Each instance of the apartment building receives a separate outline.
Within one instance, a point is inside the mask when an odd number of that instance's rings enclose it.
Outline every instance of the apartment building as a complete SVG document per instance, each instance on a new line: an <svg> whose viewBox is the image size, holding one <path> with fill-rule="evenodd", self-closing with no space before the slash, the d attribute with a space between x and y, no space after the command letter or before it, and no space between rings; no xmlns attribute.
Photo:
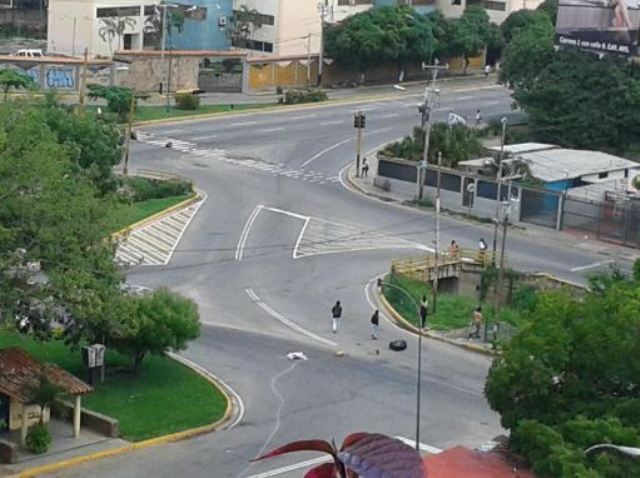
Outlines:
<svg viewBox="0 0 640 478"><path fill-rule="evenodd" d="M371 8L376 4L376 0L324 0L325 20L328 23L337 23L352 15L366 11ZM320 4L324 3L320 0Z"/></svg>
<svg viewBox="0 0 640 478"><path fill-rule="evenodd" d="M429 12L435 9L436 0L375 0L374 2L376 7L386 6L403 5L407 5L412 7L416 12L420 14L424 14Z"/></svg>
<svg viewBox="0 0 640 478"><path fill-rule="evenodd" d="M252 10L256 10L260 16L261 24L260 28L250 28L248 35L242 45L232 45L247 49L254 54L259 54L285 56L311 54L316 54L320 51L321 27L321 17L318 0L234 0L233 11L238 11L243 7Z"/></svg>
<svg viewBox="0 0 640 478"><path fill-rule="evenodd" d="M110 57L116 50L137 50L143 48L145 24L147 17L153 14L155 8L152 0L146 2L139 0L49 0L47 50L51 54L80 55L86 47L91 57L99 56ZM114 18L125 19L123 23L124 30L121 35L115 34L109 26Z"/></svg>
<svg viewBox="0 0 640 478"><path fill-rule="evenodd" d="M204 18L192 19L187 19L185 25L184 31L180 34L176 34L172 46L177 49L190 50L228 50L231 46L231 40L228 34L228 25L232 16L234 0L181 0L177 3L189 4L189 6L197 6L204 11Z"/></svg>
<svg viewBox="0 0 640 478"><path fill-rule="evenodd" d="M491 21L500 24L513 12L524 9L536 9L544 0L436 0L435 4L437 9L441 10L445 17L450 18L456 18L462 15L464 9L468 6L476 5L483 7L488 14Z"/></svg>

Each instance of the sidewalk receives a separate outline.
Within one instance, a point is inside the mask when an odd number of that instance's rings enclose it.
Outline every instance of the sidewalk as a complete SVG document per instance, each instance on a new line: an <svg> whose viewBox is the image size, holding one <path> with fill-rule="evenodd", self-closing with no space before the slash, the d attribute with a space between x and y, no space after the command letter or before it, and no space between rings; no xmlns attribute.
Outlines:
<svg viewBox="0 0 640 478"><path fill-rule="evenodd" d="M551 229L531 224L525 226L519 225L510 229L512 234L536 238L541 243L554 243L602 255L602 256L632 262L640 258L640 250L600 241L593 239L586 239L564 231L555 231ZM410 203L416 198L405 194L390 192L374 185L374 181L377 176L378 166L377 151L367 151L366 155L369 166L369 173L367 178L356 177L355 164L342 173L346 183L355 192L390 203L425 211L425 213L434 214L434 209L426 210ZM463 219L456 215L450 215L445 211L442 215L453 217L460 221L475 222L471 219ZM484 224L478 221L479 226Z"/></svg>

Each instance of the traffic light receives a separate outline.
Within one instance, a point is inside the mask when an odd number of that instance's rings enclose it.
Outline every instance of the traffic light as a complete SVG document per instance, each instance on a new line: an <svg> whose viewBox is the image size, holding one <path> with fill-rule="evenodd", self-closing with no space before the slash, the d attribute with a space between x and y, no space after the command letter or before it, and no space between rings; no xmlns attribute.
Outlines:
<svg viewBox="0 0 640 478"><path fill-rule="evenodd" d="M354 128L359 129L364 129L366 126L366 119L365 115L360 113L361 114L354 115Z"/></svg>

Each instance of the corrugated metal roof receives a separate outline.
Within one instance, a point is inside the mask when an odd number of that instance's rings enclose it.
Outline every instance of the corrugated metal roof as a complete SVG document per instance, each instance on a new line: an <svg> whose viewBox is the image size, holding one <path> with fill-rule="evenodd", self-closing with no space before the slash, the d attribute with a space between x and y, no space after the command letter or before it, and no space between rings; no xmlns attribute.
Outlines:
<svg viewBox="0 0 640 478"><path fill-rule="evenodd" d="M0 350L0 392L23 403L28 402L29 388L37 385L40 376L44 374L50 381L63 389L68 395L81 395L89 393L93 390L89 385L63 369L53 364L43 363L37 361L22 349L15 347Z"/></svg>

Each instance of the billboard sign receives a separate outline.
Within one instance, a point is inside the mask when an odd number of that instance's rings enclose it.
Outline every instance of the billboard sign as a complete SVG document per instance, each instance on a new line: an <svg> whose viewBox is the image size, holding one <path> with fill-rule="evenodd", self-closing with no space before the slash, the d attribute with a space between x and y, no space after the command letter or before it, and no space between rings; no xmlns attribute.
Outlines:
<svg viewBox="0 0 640 478"><path fill-rule="evenodd" d="M640 25L640 13L639 0L560 0L556 24L556 44L562 47L573 47L592 52L617 56L632 56L638 53L638 32Z"/></svg>

